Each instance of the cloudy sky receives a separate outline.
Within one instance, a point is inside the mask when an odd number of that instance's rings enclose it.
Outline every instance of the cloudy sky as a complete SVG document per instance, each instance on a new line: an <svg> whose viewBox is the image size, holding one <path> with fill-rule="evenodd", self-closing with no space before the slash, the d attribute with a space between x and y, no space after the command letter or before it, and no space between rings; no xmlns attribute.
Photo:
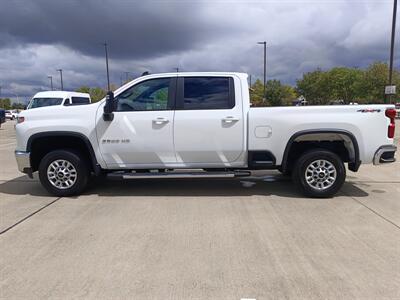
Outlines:
<svg viewBox="0 0 400 300"><path fill-rule="evenodd" d="M253 78L262 77L263 48L257 41L267 40L267 77L278 79L291 85L306 72L319 67L325 69L337 66L364 67L375 60L388 61L393 0L362 1L350 0L278 1L148 1L108 0L0 0L0 75L1 97L7 97L26 99L38 91L49 89L48 75L53 75L54 87L59 88L60 84L56 69L63 68L64 88L72 90L84 85L105 87L106 83L103 42L107 41L109 45L110 67L112 82L119 85L126 72L131 72L130 77L134 77L147 70L152 73L173 71L176 66L183 71L237 71L252 74ZM400 62L399 34L397 34L395 67L399 68Z"/></svg>

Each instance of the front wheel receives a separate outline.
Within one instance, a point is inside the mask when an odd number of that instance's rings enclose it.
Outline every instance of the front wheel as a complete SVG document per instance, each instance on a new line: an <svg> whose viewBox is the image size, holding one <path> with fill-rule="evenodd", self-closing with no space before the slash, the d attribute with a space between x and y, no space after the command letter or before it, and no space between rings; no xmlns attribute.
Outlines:
<svg viewBox="0 0 400 300"><path fill-rule="evenodd" d="M318 149L307 152L300 157L296 163L292 174L294 182L305 195L310 197L323 198L331 197L337 193L344 183L346 176L346 172L344 164L340 157L333 152L321 149Z"/></svg>
<svg viewBox="0 0 400 300"><path fill-rule="evenodd" d="M54 195L59 197L68 196L79 194L83 191L87 184L89 173L87 165L80 154L67 150L55 150L44 156L39 165L39 177L42 184L46 189L49 192Z"/></svg>

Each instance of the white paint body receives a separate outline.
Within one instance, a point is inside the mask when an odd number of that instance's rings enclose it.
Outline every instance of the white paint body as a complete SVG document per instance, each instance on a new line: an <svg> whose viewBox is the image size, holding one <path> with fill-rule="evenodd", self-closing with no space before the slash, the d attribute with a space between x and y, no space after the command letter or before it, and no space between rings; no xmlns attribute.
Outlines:
<svg viewBox="0 0 400 300"><path fill-rule="evenodd" d="M137 78L114 92L115 97L128 88L147 79L177 76L226 76L234 78L235 90L235 105L232 109L210 110L179 110L114 112L114 120L110 122L104 121L102 117L105 100L90 105L61 107L55 106L25 111L20 114L26 120L16 126L17 136L17 150L26 151L28 138L33 134L52 131L68 131L82 134L88 138L94 150L97 161L103 169L195 168L223 167L246 168L248 151L260 150L269 151L275 156L277 167L282 163L284 152L290 138L298 132L305 130L345 130L354 135L359 145L361 163L372 163L374 154L380 146L393 144L393 139L386 137L389 120L385 115L385 109L395 107L391 105L357 105L250 108L247 75L240 73L197 73L186 73L155 74ZM103 143L103 140L129 141L125 143ZM380 111L361 113L361 109L372 109Z"/></svg>

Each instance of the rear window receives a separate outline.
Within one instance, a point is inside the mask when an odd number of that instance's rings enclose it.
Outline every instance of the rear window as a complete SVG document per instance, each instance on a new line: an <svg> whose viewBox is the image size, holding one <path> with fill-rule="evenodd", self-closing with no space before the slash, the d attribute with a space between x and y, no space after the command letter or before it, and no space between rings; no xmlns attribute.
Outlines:
<svg viewBox="0 0 400 300"><path fill-rule="evenodd" d="M71 97L72 103L74 105L79 104L77 105L82 104L88 104L90 103L90 99L86 97Z"/></svg>
<svg viewBox="0 0 400 300"><path fill-rule="evenodd" d="M233 79L228 77L185 77L183 87L183 109L193 110L214 109L229 109L234 107Z"/></svg>
<svg viewBox="0 0 400 300"><path fill-rule="evenodd" d="M44 107L48 106L61 105L63 98L33 98L28 108L35 108Z"/></svg>

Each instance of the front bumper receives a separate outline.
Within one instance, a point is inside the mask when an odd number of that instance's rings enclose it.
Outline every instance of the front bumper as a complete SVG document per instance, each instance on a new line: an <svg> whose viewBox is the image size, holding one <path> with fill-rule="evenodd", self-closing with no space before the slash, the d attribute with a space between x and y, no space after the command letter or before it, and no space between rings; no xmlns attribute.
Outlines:
<svg viewBox="0 0 400 300"><path fill-rule="evenodd" d="M376 152L374 156L373 163L375 165L395 162L395 153L397 149L398 148L394 145L387 145L385 146L381 146Z"/></svg>
<svg viewBox="0 0 400 300"><path fill-rule="evenodd" d="M32 170L30 162L30 152L20 151L16 150L18 151L15 151L15 155L19 171L24 173L28 175L31 179L32 177Z"/></svg>

